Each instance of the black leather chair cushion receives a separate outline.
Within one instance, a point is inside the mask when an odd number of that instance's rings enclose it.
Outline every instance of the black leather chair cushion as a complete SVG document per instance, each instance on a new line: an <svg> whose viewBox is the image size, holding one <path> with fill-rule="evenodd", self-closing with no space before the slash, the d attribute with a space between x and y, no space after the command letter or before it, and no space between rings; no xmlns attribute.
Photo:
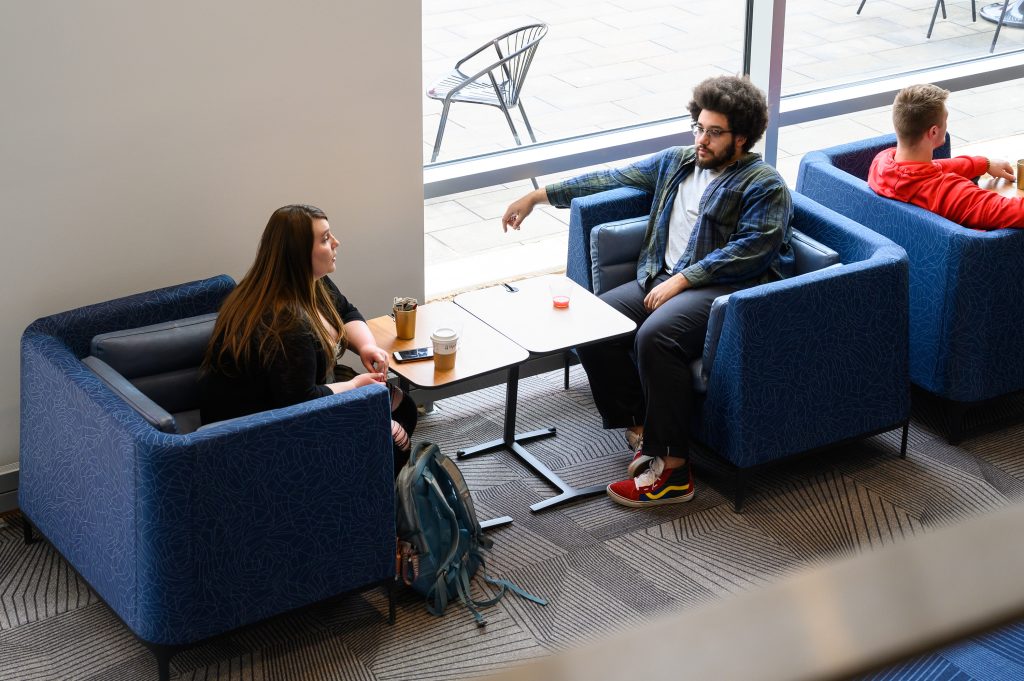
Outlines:
<svg viewBox="0 0 1024 681"><path fill-rule="evenodd" d="M644 216L614 222L604 223L592 230L590 245L591 249L592 275L594 292L603 293L636 278L637 258L642 247L648 219Z"/></svg>
<svg viewBox="0 0 1024 681"><path fill-rule="evenodd" d="M165 323L97 335L91 342L91 354L126 379L143 394L170 414L196 410L199 402L198 387L199 370L216 318L215 313Z"/></svg>

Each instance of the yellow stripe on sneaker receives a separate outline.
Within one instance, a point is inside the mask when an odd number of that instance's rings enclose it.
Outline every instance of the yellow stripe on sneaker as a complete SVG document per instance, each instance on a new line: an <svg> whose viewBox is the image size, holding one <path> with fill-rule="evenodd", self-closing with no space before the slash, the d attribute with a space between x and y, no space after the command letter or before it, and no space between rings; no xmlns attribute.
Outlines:
<svg viewBox="0 0 1024 681"><path fill-rule="evenodd" d="M663 490L656 494L646 493L647 498L654 500L659 499L669 492L672 491L679 491L685 493L690 489L691 485L688 483L681 486L666 486Z"/></svg>

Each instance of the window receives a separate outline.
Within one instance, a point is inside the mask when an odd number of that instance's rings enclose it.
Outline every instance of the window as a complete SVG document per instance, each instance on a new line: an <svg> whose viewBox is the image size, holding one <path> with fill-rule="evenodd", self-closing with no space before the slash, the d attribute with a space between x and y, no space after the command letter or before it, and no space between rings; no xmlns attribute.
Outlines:
<svg viewBox="0 0 1024 681"><path fill-rule="evenodd" d="M424 140L428 294L439 294L457 278L459 288L470 287L477 271L481 284L510 276L548 270L565 255L556 253L559 224L568 221L567 212L554 211L534 233L529 225L517 236L525 250L510 249L498 219L509 201L530 189L529 176L557 180L584 166L617 165L673 144L691 143L685 109L693 85L711 74L741 72L748 63L752 76L769 94L772 118L763 153L793 185L801 155L809 150L889 131L889 108L896 90L913 82L933 82L954 91L949 103L955 154L960 145L1019 132L1017 112L1024 100L1008 82L1024 77L1024 30L1004 25L993 56L988 51L996 26L980 17L972 23L967 0L946 1L947 18L938 15L931 39L924 37L935 5L929 0L915 0L912 8L885 0L866 0L860 16L855 3L822 2L818 0L749 0L745 3L702 3L680 0L621 2L568 0L556 9L541 0L473 6L472 0L424 0L424 80L429 85L461 56L507 28L541 20L550 25L527 80L523 100L540 143L517 148L498 108L454 104L437 163L428 163L440 115L441 103L427 99L424 105ZM543 257L525 249L533 236L553 244ZM462 268L463 277L442 274ZM1021 150L1006 150L1006 156L1024 155Z"/></svg>

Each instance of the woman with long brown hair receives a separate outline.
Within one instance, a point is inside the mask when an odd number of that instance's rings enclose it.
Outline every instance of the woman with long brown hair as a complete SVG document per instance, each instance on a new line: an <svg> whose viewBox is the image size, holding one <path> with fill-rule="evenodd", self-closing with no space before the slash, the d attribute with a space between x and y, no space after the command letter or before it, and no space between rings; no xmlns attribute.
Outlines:
<svg viewBox="0 0 1024 681"><path fill-rule="evenodd" d="M326 396L386 380L388 354L378 347L362 315L326 276L335 270L338 241L332 234L326 215L320 209L306 205L288 205L275 211L265 227L253 265L221 306L206 355L201 380L201 421L205 424ZM416 407L411 398L390 385L392 400L392 426L396 473L409 457L410 437L416 423ZM336 363L346 348L356 352L369 373L359 374Z"/></svg>

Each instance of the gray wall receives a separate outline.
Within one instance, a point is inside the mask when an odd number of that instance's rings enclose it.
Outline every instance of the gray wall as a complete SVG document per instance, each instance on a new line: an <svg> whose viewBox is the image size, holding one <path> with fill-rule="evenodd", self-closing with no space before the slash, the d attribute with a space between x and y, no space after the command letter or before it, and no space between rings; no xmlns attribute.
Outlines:
<svg viewBox="0 0 1024 681"><path fill-rule="evenodd" d="M0 255L0 467L18 460L19 338L24 327L37 317L89 303L225 272L239 279L253 258L260 233L273 209L292 202L314 203L325 210L341 243L335 280L368 316L385 313L394 294L423 296L421 80L421 13L419 3L357 3L348 0L240 1L153 3L134 0L0 2L0 202L3 240Z"/></svg>

